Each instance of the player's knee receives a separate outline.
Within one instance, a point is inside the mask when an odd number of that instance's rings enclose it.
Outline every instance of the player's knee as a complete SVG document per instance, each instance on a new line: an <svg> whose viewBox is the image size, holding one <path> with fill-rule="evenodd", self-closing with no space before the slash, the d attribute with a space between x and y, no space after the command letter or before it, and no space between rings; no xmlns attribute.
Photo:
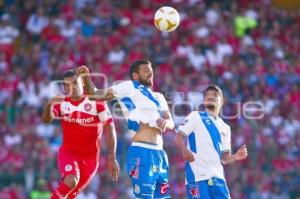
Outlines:
<svg viewBox="0 0 300 199"><path fill-rule="evenodd" d="M79 181L79 180L76 176L71 174L71 175L66 176L63 181L64 183L65 184L72 189L76 187Z"/></svg>

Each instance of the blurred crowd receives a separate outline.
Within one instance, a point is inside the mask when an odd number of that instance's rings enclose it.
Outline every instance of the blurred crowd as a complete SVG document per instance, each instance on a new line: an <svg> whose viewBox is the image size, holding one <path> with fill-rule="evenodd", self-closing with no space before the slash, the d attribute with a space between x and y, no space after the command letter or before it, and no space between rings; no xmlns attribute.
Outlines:
<svg viewBox="0 0 300 199"><path fill-rule="evenodd" d="M222 113L223 117L231 126L233 151L245 143L249 150L249 156L247 160L226 167L227 182L233 199L287 199L300 198L300 36L300 8L288 11L273 6L270 0L240 1L226 0L213 1L205 0L171 0L167 2L162 0L124 0L120 1L98 0L2 0L0 4L0 190L0 199L49 198L49 194L60 178L56 165L56 153L61 141L61 129L58 121L46 126L41 121L42 106L55 94L52 82L60 80L65 70L84 64L92 71L106 74L110 86L116 80L128 79L128 70L131 63L139 59L148 59L152 61L155 73L155 83L154 90L164 93L169 104L176 124L180 123L191 110L201 110L203 97L201 91L210 83L218 84L223 90L226 98ZM102 142L102 156L99 170L91 184L78 198L83 199L105 198L109 199L132 198L131 185L125 171L125 158L130 140L125 122L122 118L115 117L118 139L117 155L122 170L119 182L112 183L106 171L106 142ZM174 147L174 132L166 132L164 145L170 161L170 179L172 198L185 199L184 163L179 150ZM153 24L153 16L156 9L164 5L171 5L180 12L181 22L177 30L171 33L163 33L158 31Z"/></svg>

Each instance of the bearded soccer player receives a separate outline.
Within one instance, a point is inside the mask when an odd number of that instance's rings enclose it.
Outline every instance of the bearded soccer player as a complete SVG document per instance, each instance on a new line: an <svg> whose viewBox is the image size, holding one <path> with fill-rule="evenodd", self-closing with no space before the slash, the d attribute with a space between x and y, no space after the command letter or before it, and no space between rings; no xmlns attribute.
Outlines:
<svg viewBox="0 0 300 199"><path fill-rule="evenodd" d="M116 160L116 135L110 112L105 102L99 101L91 101L86 97L84 95L82 78L76 74L75 70L69 70L64 75L64 89L68 96L58 96L54 97L45 105L42 118L45 123L49 123L54 119L60 119L63 132L63 142L58 153L58 167L61 174L61 181L58 186L53 192L50 199L57 199L64 198L73 199L88 185L97 170L99 163L100 146L99 146L102 129L106 134L107 132L106 139L108 150L108 169L113 181L117 181L119 176L119 166Z"/></svg>
<svg viewBox="0 0 300 199"><path fill-rule="evenodd" d="M224 165L236 161L245 159L247 156L247 150L244 144L235 154L231 154L231 133L230 128L219 116L220 110L223 104L223 94L220 88L215 85L209 85L204 92L204 100L205 112L192 111L178 128L178 133L176 136L176 142L186 161L185 171L186 177L186 181L187 199L229 199L230 195L226 184L224 172L222 164ZM183 139L187 138L187 147L185 144Z"/></svg>
<svg viewBox="0 0 300 199"><path fill-rule="evenodd" d="M167 155L163 148L163 144L162 133L169 129L173 129L174 125L167 103L163 95L157 92L152 91L153 79L153 71L151 62L144 60L140 60L131 65L129 73L131 79L115 85L107 89L97 89L93 84L89 76L88 68L84 66L78 68L78 72L84 76L84 81L87 87L88 93L94 95L95 100L109 100L116 99L120 104L123 112L128 122L128 128L132 134L132 141L131 145L128 149L127 158L127 172L131 180L134 192L136 198L150 199L155 198L170 198L170 192L168 179L169 167Z"/></svg>

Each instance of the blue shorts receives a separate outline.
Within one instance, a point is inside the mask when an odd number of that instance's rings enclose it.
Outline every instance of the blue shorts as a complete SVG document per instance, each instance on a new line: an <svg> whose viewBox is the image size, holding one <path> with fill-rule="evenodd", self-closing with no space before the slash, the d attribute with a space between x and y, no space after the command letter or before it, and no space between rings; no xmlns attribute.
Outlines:
<svg viewBox="0 0 300 199"><path fill-rule="evenodd" d="M187 198L190 199L230 199L230 195L225 181L222 179L216 178L214 177L210 179L187 184L186 186L187 194Z"/></svg>
<svg viewBox="0 0 300 199"><path fill-rule="evenodd" d="M162 198L160 199L170 198L170 192L168 180L169 168L167 155L164 150L159 148L155 145L148 144L137 142L133 142L131 146L128 148L127 159L127 172L132 182L134 194L136 198L150 199L155 198Z"/></svg>

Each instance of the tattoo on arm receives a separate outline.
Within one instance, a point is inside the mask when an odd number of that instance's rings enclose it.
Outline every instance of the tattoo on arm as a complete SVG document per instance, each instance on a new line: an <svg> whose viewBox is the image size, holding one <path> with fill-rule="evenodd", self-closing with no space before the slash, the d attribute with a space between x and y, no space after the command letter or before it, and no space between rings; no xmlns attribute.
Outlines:
<svg viewBox="0 0 300 199"><path fill-rule="evenodd" d="M84 78L83 76L84 83L84 87L91 100L112 100L114 97L113 93L111 89L98 89L92 81L90 77L91 76L85 76Z"/></svg>
<svg viewBox="0 0 300 199"><path fill-rule="evenodd" d="M98 90L94 84L89 76L85 76L84 78L83 76L84 84L85 89L89 96L90 95L96 95L97 90Z"/></svg>

